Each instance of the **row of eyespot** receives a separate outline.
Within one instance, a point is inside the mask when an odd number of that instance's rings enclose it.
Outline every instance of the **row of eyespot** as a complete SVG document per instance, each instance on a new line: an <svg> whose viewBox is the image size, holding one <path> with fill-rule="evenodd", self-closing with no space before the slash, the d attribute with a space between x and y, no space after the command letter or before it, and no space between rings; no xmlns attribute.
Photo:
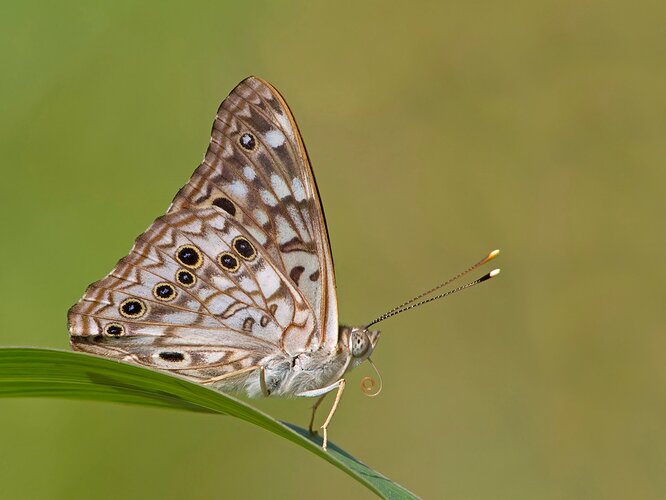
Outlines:
<svg viewBox="0 0 666 500"><path fill-rule="evenodd" d="M176 252L176 259L184 266L193 269L199 268L203 263L203 257L201 251L196 247L192 245L182 245ZM256 256L256 252L254 247L246 238L239 236L232 241L232 248L243 260L252 261ZM238 269L239 263L233 254L224 251L217 259L223 267L230 271L234 271Z"/></svg>
<svg viewBox="0 0 666 500"><path fill-rule="evenodd" d="M176 252L176 258L180 264L195 270L203 264L203 257L201 251L193 245L182 245ZM144 315L146 311L146 305L140 300L132 298L127 298L120 304L119 311L122 316L135 319ZM256 252L252 244L246 238L238 237L232 241L232 247L243 260L252 261L256 256ZM160 282L154 286L152 292L154 297L160 301L167 302L175 299L177 295L176 288L169 282ZM218 256L219 265L232 273L239 269L240 264L237 258L229 252L224 252ZM186 269L179 269L176 274L176 281L186 287L192 287L196 282L196 276ZM104 328L107 335L116 337L124 335L126 329L118 323L111 323Z"/></svg>

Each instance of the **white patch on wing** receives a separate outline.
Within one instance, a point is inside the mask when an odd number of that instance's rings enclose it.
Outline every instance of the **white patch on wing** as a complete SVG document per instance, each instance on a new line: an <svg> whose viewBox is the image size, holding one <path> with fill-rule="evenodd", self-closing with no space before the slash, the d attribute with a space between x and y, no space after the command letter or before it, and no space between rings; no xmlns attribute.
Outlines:
<svg viewBox="0 0 666 500"><path fill-rule="evenodd" d="M277 130L270 130L265 134L265 138L268 143L271 147L276 148L283 145L285 141L285 136L281 131Z"/></svg>
<svg viewBox="0 0 666 500"><path fill-rule="evenodd" d="M216 288L201 286L197 291L199 299L205 302L209 297L219 292L215 289Z"/></svg>
<svg viewBox="0 0 666 500"><path fill-rule="evenodd" d="M229 189L232 195L240 199L244 199L248 192L248 188L246 183L242 181L236 180L230 184Z"/></svg>
<svg viewBox="0 0 666 500"><path fill-rule="evenodd" d="M159 262L163 262L163 258L161 254L158 252L156 248L150 247L147 252L146 251L146 250L142 248L142 253L148 253L147 254L147 258L154 261Z"/></svg>
<svg viewBox="0 0 666 500"><path fill-rule="evenodd" d="M294 178L292 181L292 190L296 201L303 201L306 197L304 186L299 178Z"/></svg>
<svg viewBox="0 0 666 500"><path fill-rule="evenodd" d="M243 173L246 179L250 181L254 180L256 178L256 174L255 170L251 167L246 165L243 169Z"/></svg>
<svg viewBox="0 0 666 500"><path fill-rule="evenodd" d="M225 226L226 222L224 218L222 217L216 217L213 219L211 219L207 221L208 225L212 228L220 231L224 231Z"/></svg>
<svg viewBox="0 0 666 500"><path fill-rule="evenodd" d="M265 245L267 242L267 236L265 232L253 226L250 226L246 228L249 233L262 245Z"/></svg>
<svg viewBox="0 0 666 500"><path fill-rule="evenodd" d="M227 352L225 351L211 351L204 354L204 359L206 364L214 364L224 360L225 357Z"/></svg>
<svg viewBox="0 0 666 500"><path fill-rule="evenodd" d="M264 267L256 272L256 278L260 288L262 292L265 297L271 297L280 287L280 279L271 267Z"/></svg>
<svg viewBox="0 0 666 500"><path fill-rule="evenodd" d="M278 306L276 310L274 315L278 323L284 327L286 327L290 323L293 318L294 312L294 308L293 303L289 300L278 300L276 304Z"/></svg>
<svg viewBox="0 0 666 500"><path fill-rule="evenodd" d="M236 288L229 291L229 292L233 297L239 301L247 303L251 303L252 302L252 298L242 290L245 290L243 289Z"/></svg>
<svg viewBox="0 0 666 500"><path fill-rule="evenodd" d="M221 291L225 291L235 286L233 282L229 279L224 276L213 276L211 280L214 287ZM247 300L247 297L242 298L238 300Z"/></svg>
<svg viewBox="0 0 666 500"><path fill-rule="evenodd" d="M273 207L277 205L278 201L273 194L266 190L262 190L261 193L261 197L264 202L265 203L270 206Z"/></svg>
<svg viewBox="0 0 666 500"><path fill-rule="evenodd" d="M179 311L177 312L165 314L161 316L160 321L163 323L177 325L175 324L191 325L195 323L200 317L196 314L183 311Z"/></svg>
<svg viewBox="0 0 666 500"><path fill-rule="evenodd" d="M248 275L241 275L237 278L239 284L243 291L249 293L259 291L257 284L253 278Z"/></svg>
<svg viewBox="0 0 666 500"><path fill-rule="evenodd" d="M227 295L223 294L218 294L218 295L207 301L206 307L212 314L219 315L225 312L231 304L238 303L234 299Z"/></svg>
<svg viewBox="0 0 666 500"><path fill-rule="evenodd" d="M294 133L289 120L286 115L277 112L276 116L277 120L282 128L282 129L286 131L290 138L294 138Z"/></svg>
<svg viewBox="0 0 666 500"><path fill-rule="evenodd" d="M279 244L283 244L289 241L298 236L291 226L283 216L279 215L275 217L275 225L277 229L277 240Z"/></svg>
<svg viewBox="0 0 666 500"><path fill-rule="evenodd" d="M259 209L255 209L253 213L256 220L260 225L263 225L269 222L268 216L264 210Z"/></svg>
<svg viewBox="0 0 666 500"><path fill-rule="evenodd" d="M297 229L303 241L307 242L311 240L310 232L306 228L302 216L301 212L293 205L288 205L287 210L296 226Z"/></svg>
<svg viewBox="0 0 666 500"><path fill-rule="evenodd" d="M203 238L196 238L196 235L193 235L192 239L192 243L196 245L202 253L207 254L212 256L216 255L217 251L215 244L215 238L210 236L210 231L205 231L207 232L203 233L202 232Z"/></svg>
<svg viewBox="0 0 666 500"><path fill-rule="evenodd" d="M200 303L198 301L194 300L187 300L182 305L187 309L198 312L202 312L202 307Z"/></svg>
<svg viewBox="0 0 666 500"><path fill-rule="evenodd" d="M141 324L136 324L138 325L133 325L132 329L132 333L138 335L164 335L164 327L160 326Z"/></svg>
<svg viewBox="0 0 666 500"><path fill-rule="evenodd" d="M186 224L180 226L179 229L180 231L190 233L200 233L202 230L202 225L203 225L202 221L198 219L194 219Z"/></svg>
<svg viewBox="0 0 666 500"><path fill-rule="evenodd" d="M292 194L289 189L287 185L282 177L276 174L271 174L271 183L275 192L279 198L283 199Z"/></svg>

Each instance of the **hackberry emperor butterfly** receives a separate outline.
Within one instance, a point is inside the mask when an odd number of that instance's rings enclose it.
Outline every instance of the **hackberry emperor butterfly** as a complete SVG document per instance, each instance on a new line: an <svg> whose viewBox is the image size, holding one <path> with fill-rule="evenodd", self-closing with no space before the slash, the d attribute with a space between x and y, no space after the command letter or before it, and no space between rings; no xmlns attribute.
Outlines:
<svg viewBox="0 0 666 500"><path fill-rule="evenodd" d="M431 301L494 276L496 270L463 287L419 302L415 301L451 282L442 284L360 327L339 326L333 263L324 216L307 153L293 117L281 95L268 83L252 76L239 84L221 105L213 125L211 141L203 161L172 202L166 214L155 221L137 240L129 255L119 261L112 273L88 287L82 299L68 311L71 346L78 350L164 370L224 391L237 391L252 396L291 396L320 397L315 409L327 393L337 389L336 400L322 428L324 449L327 442L327 429L345 387L344 375L371 356L380 334L368 326L427 301ZM469 270L492 259L494 252Z"/></svg>

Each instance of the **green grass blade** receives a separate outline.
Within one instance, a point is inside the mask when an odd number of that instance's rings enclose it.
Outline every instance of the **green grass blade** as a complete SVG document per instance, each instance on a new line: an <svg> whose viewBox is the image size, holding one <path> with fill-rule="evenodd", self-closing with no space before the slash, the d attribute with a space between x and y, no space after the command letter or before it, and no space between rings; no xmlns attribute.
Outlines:
<svg viewBox="0 0 666 500"><path fill-rule="evenodd" d="M330 442L328 451L322 450L320 438L310 435L306 430L291 424L281 422L235 398L211 389L163 373L117 361L79 353L52 349L30 348L0 348L0 397L51 397L136 404L234 416L264 428L302 447L326 460L384 498L417 498L414 494L363 464Z"/></svg>

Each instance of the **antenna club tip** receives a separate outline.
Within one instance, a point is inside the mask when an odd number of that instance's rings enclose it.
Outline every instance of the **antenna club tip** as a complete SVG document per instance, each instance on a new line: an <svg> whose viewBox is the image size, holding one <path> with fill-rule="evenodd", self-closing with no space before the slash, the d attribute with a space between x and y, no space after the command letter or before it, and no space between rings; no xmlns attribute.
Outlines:
<svg viewBox="0 0 666 500"><path fill-rule="evenodd" d="M480 278L476 282L476 283L480 283L484 281L488 280L496 276L500 273L500 269L498 268L489 272Z"/></svg>
<svg viewBox="0 0 666 500"><path fill-rule="evenodd" d="M499 248L489 253L485 259L483 259L482 263L484 263L484 264L495 258L500 252Z"/></svg>

